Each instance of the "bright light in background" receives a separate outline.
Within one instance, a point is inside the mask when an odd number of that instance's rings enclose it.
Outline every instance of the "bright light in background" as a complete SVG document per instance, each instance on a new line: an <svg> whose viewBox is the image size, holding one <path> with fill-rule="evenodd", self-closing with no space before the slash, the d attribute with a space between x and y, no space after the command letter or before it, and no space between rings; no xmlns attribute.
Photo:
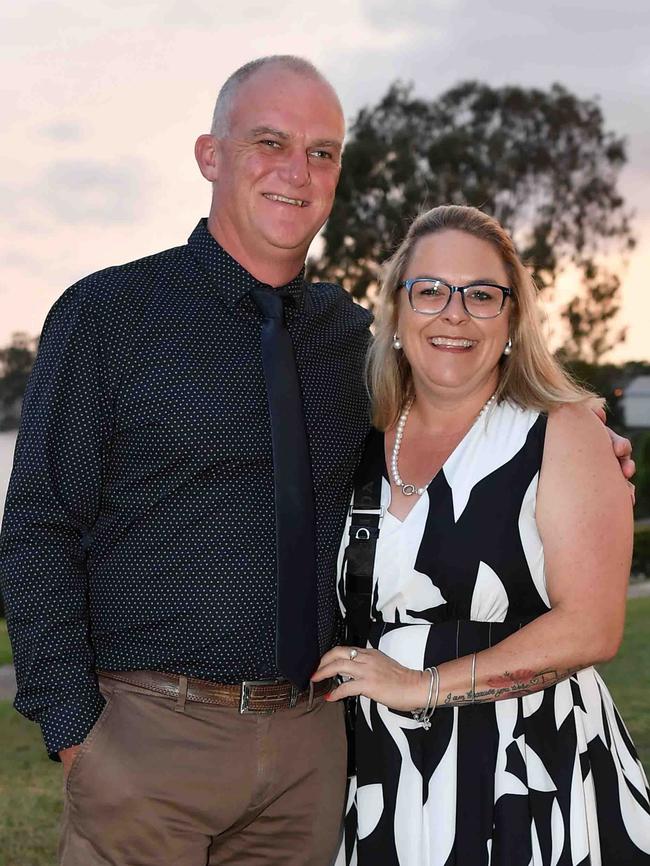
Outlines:
<svg viewBox="0 0 650 866"><path fill-rule="evenodd" d="M428 0L333 0L323 4L243 2L228 4L205 0L131 3L71 0L67 3L0 0L2 129L0 175L0 212L3 224L0 252L0 346L15 329L38 334L47 310L65 287L89 272L183 243L199 218L207 212L210 192L193 162L193 139L208 128L216 90L231 70L252 57L270 53L297 53L312 59L329 76L340 92L348 115L381 97L395 78L414 81L417 93L432 97L461 79L478 78L497 86L506 83L547 86L556 79L585 98L600 94L607 127L628 136L630 163L620 186L637 214L636 228L640 243L623 278L624 323L629 325L628 342L612 354L614 360L649 357L650 303L646 286L650 265L650 207L643 192L650 187L650 133L645 124L650 87L650 27L645 0L621 0L613 22L610 4L595 0L567 5L553 1L531 9L514 0L485 5L459 0L432 3Z"/></svg>

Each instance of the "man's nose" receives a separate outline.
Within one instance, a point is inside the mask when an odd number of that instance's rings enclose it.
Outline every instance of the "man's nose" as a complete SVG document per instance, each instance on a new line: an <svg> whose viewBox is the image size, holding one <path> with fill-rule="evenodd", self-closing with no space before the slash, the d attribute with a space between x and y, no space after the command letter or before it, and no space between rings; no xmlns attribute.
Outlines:
<svg viewBox="0 0 650 866"><path fill-rule="evenodd" d="M311 180L309 162L307 154L303 151L296 149L289 152L281 167L280 173L283 179L291 185L297 187L307 186Z"/></svg>

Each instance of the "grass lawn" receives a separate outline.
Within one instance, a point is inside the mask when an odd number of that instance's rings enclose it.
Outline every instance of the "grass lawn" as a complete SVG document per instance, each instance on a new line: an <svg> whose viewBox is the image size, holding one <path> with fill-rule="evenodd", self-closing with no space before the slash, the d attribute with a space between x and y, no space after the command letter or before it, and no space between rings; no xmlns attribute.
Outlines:
<svg viewBox="0 0 650 866"><path fill-rule="evenodd" d="M599 669L609 689L634 741L647 774L650 773L650 597L643 597L628 601L625 634L623 644L616 658Z"/></svg>
<svg viewBox="0 0 650 866"><path fill-rule="evenodd" d="M61 808L62 772L60 765L47 760L38 728L21 717L12 709L8 701L1 701L0 707L0 866L55 866L59 816ZM600 668L634 740L646 769L650 769L650 642L647 637L650 630L650 598L640 598L629 601L625 638L617 658Z"/></svg>
<svg viewBox="0 0 650 866"><path fill-rule="evenodd" d="M2 743L0 754L0 866L55 866L62 783L61 766L49 760L45 753L39 729L19 716L8 701L1 701L0 706L0 736Z"/></svg>
<svg viewBox="0 0 650 866"><path fill-rule="evenodd" d="M10 664L12 661L12 655L7 629L6 622L4 619L0 619L0 665Z"/></svg>

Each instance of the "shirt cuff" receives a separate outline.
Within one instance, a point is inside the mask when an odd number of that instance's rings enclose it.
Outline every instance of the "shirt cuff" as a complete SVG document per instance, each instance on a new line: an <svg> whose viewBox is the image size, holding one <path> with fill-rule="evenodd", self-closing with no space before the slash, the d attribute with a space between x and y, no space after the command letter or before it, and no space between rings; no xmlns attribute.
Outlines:
<svg viewBox="0 0 650 866"><path fill-rule="evenodd" d="M88 696L87 700L71 702L49 708L40 719L40 724L43 737L49 757L56 762L60 760L58 753L63 749L83 743L101 714L106 702L102 694L98 691Z"/></svg>

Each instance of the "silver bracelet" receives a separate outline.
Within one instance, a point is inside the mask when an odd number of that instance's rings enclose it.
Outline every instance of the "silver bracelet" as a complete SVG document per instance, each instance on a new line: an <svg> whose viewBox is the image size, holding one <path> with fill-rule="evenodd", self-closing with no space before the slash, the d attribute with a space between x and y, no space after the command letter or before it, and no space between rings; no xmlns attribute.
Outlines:
<svg viewBox="0 0 650 866"><path fill-rule="evenodd" d="M429 673L430 677L429 691L425 707L421 709L411 711L414 720L423 725L426 731L430 726L427 715L430 709L434 686L435 674L434 676L433 668L427 667L424 671Z"/></svg>
<svg viewBox="0 0 650 866"><path fill-rule="evenodd" d="M439 695L440 677L437 667L433 665L433 671L435 674L436 681L433 702L429 713L427 719L430 728L430 721L437 707Z"/></svg>
<svg viewBox="0 0 650 866"><path fill-rule="evenodd" d="M440 679L437 667L433 666L424 670L429 673L431 678L428 696L426 705L422 710L412 711L412 715L415 720L421 724L424 729L428 731L431 726L431 719L437 706L439 693L439 685Z"/></svg>
<svg viewBox="0 0 650 866"><path fill-rule="evenodd" d="M472 657L471 674L471 702L475 704L476 680L476 659L477 655L475 652Z"/></svg>

